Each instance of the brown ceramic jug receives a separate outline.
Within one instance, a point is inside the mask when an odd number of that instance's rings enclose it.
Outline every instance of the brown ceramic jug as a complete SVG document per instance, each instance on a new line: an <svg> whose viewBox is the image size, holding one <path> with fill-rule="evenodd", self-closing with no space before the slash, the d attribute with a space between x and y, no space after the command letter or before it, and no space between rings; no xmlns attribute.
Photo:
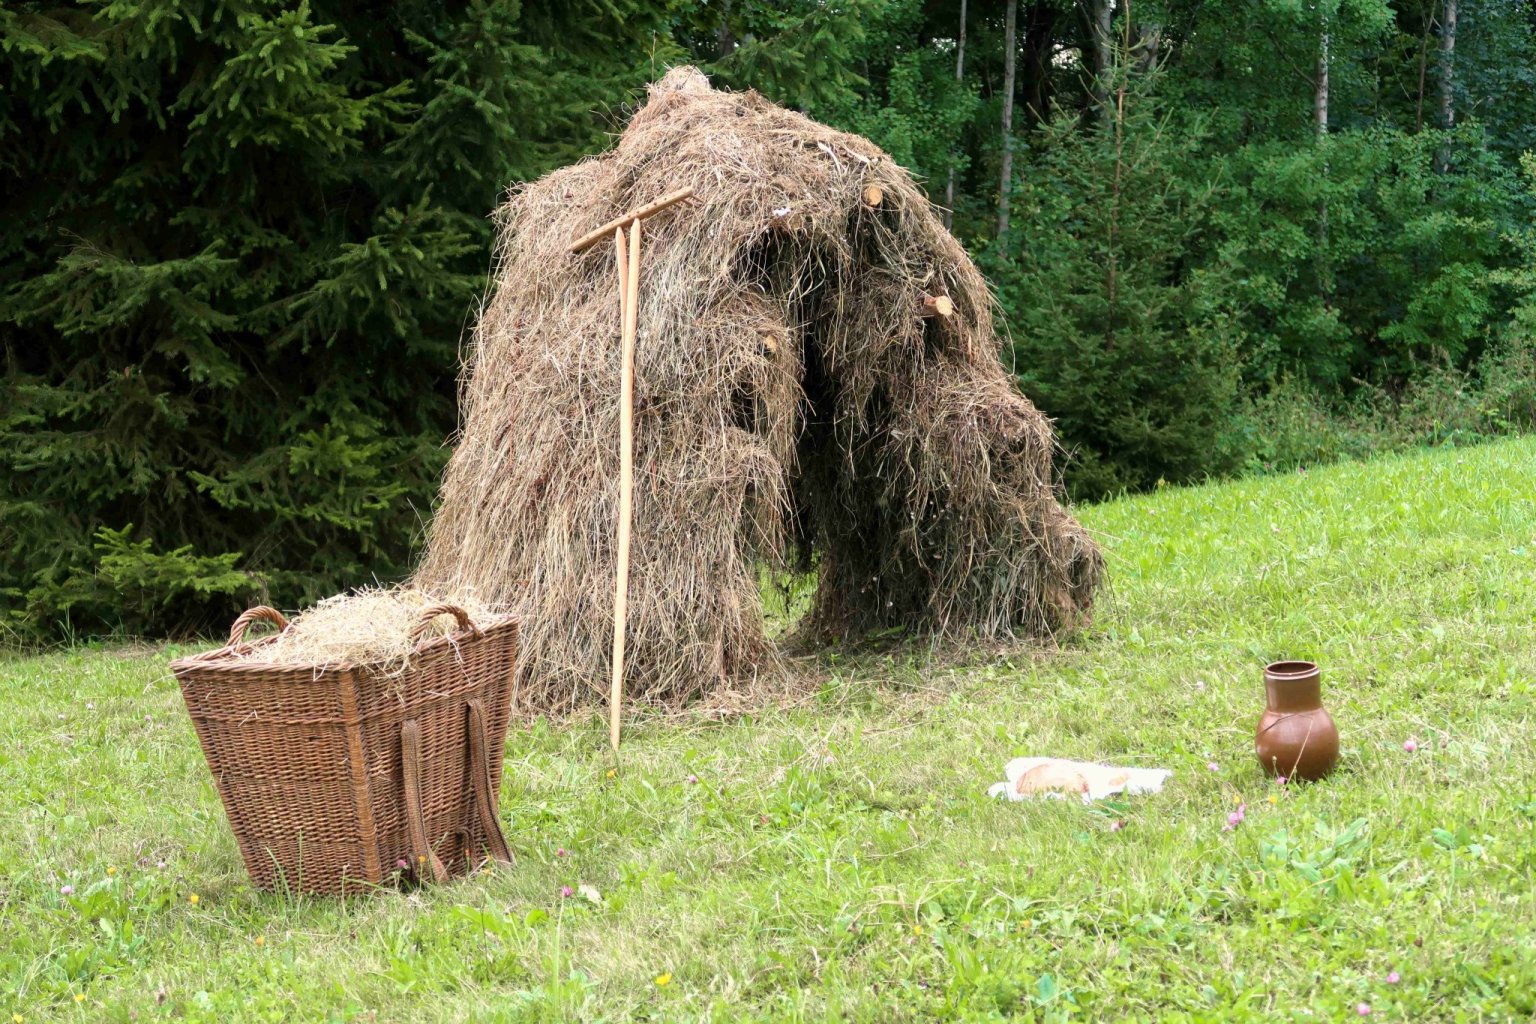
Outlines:
<svg viewBox="0 0 1536 1024"><path fill-rule="evenodd" d="M1339 752L1339 737L1334 721L1322 705L1320 695L1320 671L1315 663L1301 661L1282 661L1269 664L1264 671L1267 706L1256 731L1255 748L1259 760L1268 774L1309 781L1321 779L1334 768Z"/></svg>

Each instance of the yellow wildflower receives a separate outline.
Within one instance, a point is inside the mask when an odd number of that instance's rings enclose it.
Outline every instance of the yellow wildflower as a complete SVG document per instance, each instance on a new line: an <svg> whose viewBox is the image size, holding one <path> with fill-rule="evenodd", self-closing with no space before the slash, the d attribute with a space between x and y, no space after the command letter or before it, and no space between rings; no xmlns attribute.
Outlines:
<svg viewBox="0 0 1536 1024"><path fill-rule="evenodd" d="M923 929L921 924L914 924L913 929L914 933L919 936L923 934Z"/></svg>
<svg viewBox="0 0 1536 1024"><path fill-rule="evenodd" d="M256 946L261 947L265 945L265 939L264 935L258 935L254 937L254 942Z"/></svg>
<svg viewBox="0 0 1536 1024"><path fill-rule="evenodd" d="M660 987L664 987L670 984L672 977L670 973L663 973L656 976L654 980L656 985Z"/></svg>
<svg viewBox="0 0 1536 1024"><path fill-rule="evenodd" d="M1268 797L1268 802L1272 804L1278 804L1278 797L1274 794L1270 794Z"/></svg>
<svg viewBox="0 0 1536 1024"><path fill-rule="evenodd" d="M109 876L115 876L118 869L114 866L108 866L105 873Z"/></svg>
<svg viewBox="0 0 1536 1024"><path fill-rule="evenodd" d="M188 902L194 906L200 903L200 898L198 894L193 893L188 896Z"/></svg>
<svg viewBox="0 0 1536 1024"><path fill-rule="evenodd" d="M83 993L75 993L73 998L76 1003L83 1003L86 997Z"/></svg>
<svg viewBox="0 0 1536 1024"><path fill-rule="evenodd" d="M616 777L616 769L609 769L606 773L606 778L612 779Z"/></svg>

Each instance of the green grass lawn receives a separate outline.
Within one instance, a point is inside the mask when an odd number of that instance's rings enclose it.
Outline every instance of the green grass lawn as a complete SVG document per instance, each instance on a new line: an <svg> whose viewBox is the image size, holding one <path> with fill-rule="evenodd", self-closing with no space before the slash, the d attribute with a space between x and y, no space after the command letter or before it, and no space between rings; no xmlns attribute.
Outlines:
<svg viewBox="0 0 1536 1024"><path fill-rule="evenodd" d="M513 870L437 889L335 902L285 899L250 890L167 663L175 651L79 649L0 662L0 1020L431 1020L1344 1020L1362 1011L1389 1020L1529 1020L1536 1011L1536 439L1145 496L1081 510L1108 548L1113 584L1093 629L1060 653L927 664L921 651L825 659L826 685L800 705L719 723L694 714L635 720L617 764L607 754L603 721L515 726L508 741L502 813L518 862ZM1267 660L1315 658L1344 741L1340 771L1321 785L1282 787L1265 781L1251 753ZM1175 769L1165 793L1109 805L992 802L982 794L1011 756L1042 753ZM1247 820L1222 831L1238 800Z"/></svg>

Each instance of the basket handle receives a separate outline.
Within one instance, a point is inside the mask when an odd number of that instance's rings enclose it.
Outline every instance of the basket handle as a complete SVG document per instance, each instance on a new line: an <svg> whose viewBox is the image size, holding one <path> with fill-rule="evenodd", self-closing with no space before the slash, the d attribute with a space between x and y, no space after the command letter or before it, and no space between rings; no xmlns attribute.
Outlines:
<svg viewBox="0 0 1536 1024"><path fill-rule="evenodd" d="M488 745L488 725L484 702L479 699L468 700L469 765L474 791L474 809L491 859L507 864L512 863L512 856L498 819L496 794L492 788Z"/></svg>
<svg viewBox="0 0 1536 1024"><path fill-rule="evenodd" d="M456 605L442 603L432 605L424 609L418 622L411 631L410 640L413 645L421 643L427 631L435 619L446 614L452 615L457 621L457 625L460 630L466 630L476 637L480 636L480 630L472 621L464 609Z"/></svg>
<svg viewBox="0 0 1536 1024"><path fill-rule="evenodd" d="M249 626L257 621L264 620L275 626L279 632L287 630L289 622L278 610L268 606L258 606L249 609L236 618L232 624L229 635L228 645L232 646L241 642Z"/></svg>
<svg viewBox="0 0 1536 1024"><path fill-rule="evenodd" d="M443 882L448 879L448 872L428 842L422 805L420 782L420 726L413 718L404 722L401 731L403 778L407 825L412 860L411 868L418 883Z"/></svg>

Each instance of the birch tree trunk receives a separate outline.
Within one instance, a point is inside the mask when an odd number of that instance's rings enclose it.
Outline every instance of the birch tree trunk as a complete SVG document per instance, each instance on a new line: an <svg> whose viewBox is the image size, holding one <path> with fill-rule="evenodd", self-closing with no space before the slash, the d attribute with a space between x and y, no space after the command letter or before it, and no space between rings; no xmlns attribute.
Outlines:
<svg viewBox="0 0 1536 1024"><path fill-rule="evenodd" d="M1457 25L1457 0L1445 0L1443 8L1440 55L1440 102L1442 127L1449 130L1455 127L1454 78L1454 53ZM1438 173L1445 173L1449 164L1449 145L1442 145L1436 154L1435 168Z"/></svg>
<svg viewBox="0 0 1536 1024"><path fill-rule="evenodd" d="M1320 38L1315 85L1314 104L1315 137L1320 148L1326 147L1328 133L1330 54L1330 39L1327 0L1323 0L1322 11L1323 20ZM1318 223L1317 275L1319 291L1326 303L1331 293L1332 278L1329 257L1329 219L1326 193L1319 201ZM1325 149L1323 156L1322 173L1325 184L1328 176L1328 167Z"/></svg>
<svg viewBox="0 0 1536 1024"><path fill-rule="evenodd" d="M963 86L966 31L967 0L961 0L959 16L959 25L955 77L957 85ZM952 156L945 193L945 201L942 216L943 223L946 229L952 228L956 172L955 164Z"/></svg>
<svg viewBox="0 0 1536 1024"><path fill-rule="evenodd" d="M1016 37L1017 15L1017 0L1008 0L1005 19L1004 90L1002 114L1002 152L996 236L1000 239L1006 234L1008 228L1011 185L1013 145L1012 133L1013 123L1017 41Z"/></svg>
<svg viewBox="0 0 1536 1024"><path fill-rule="evenodd" d="M1101 116L1108 101L1108 81L1113 58L1112 35L1113 0L1089 0L1090 31L1094 80L1091 89L1097 115Z"/></svg>
<svg viewBox="0 0 1536 1024"><path fill-rule="evenodd" d="M723 0L720 9L720 19L717 29L716 45L718 57L722 59L730 55L736 47L736 41L731 30L729 22L732 10L732 0Z"/></svg>
<svg viewBox="0 0 1536 1024"><path fill-rule="evenodd" d="M1457 28L1457 0L1445 0L1442 26L1441 45L1441 118L1443 128L1450 129L1455 126L1454 83L1454 52Z"/></svg>
<svg viewBox="0 0 1536 1024"><path fill-rule="evenodd" d="M1433 5L1425 8L1423 16L1420 43L1415 122L1415 133L1422 131L1424 120L1424 107L1426 91L1428 51L1435 18L1435 9Z"/></svg>
<svg viewBox="0 0 1536 1024"><path fill-rule="evenodd" d="M1320 139L1328 135L1329 97L1329 33L1325 22L1320 44L1317 66L1314 101L1314 115L1316 136Z"/></svg>
<svg viewBox="0 0 1536 1024"><path fill-rule="evenodd" d="M1155 23L1146 23L1136 26L1136 43L1134 48L1135 64L1138 71L1142 73L1149 72L1157 66L1159 58L1163 31L1162 25Z"/></svg>

